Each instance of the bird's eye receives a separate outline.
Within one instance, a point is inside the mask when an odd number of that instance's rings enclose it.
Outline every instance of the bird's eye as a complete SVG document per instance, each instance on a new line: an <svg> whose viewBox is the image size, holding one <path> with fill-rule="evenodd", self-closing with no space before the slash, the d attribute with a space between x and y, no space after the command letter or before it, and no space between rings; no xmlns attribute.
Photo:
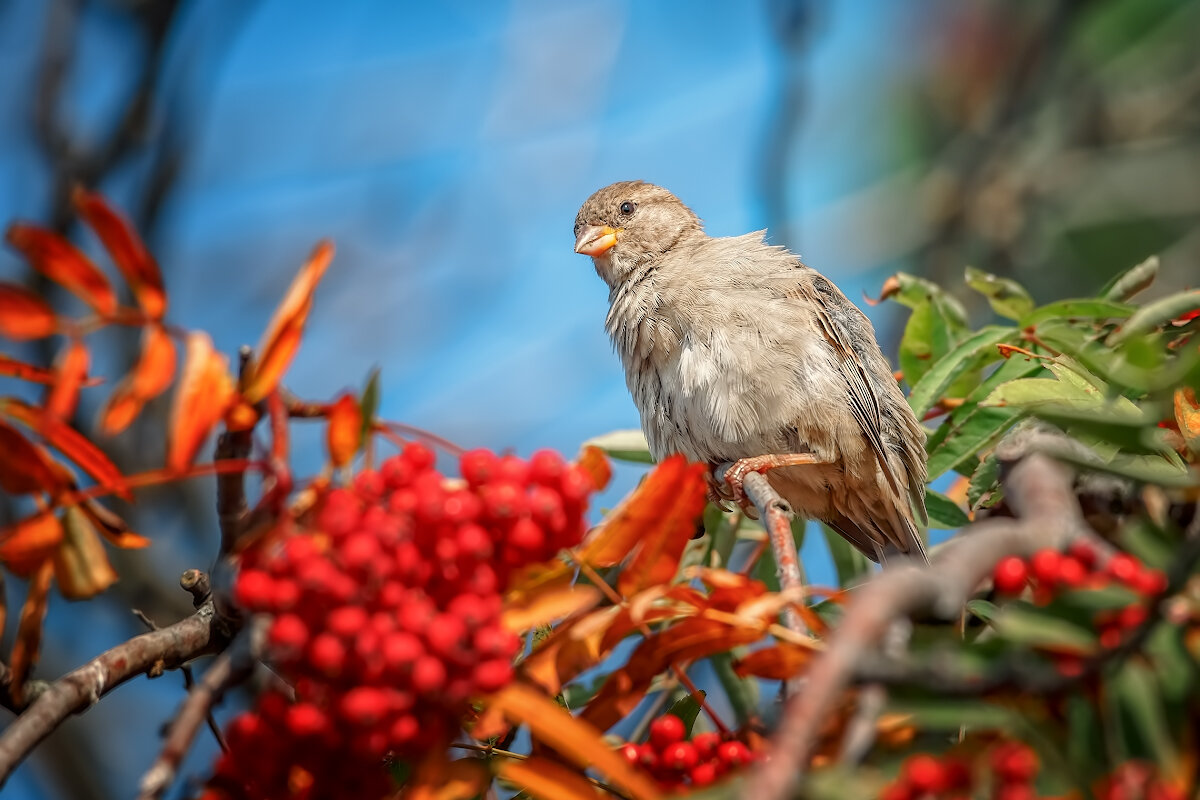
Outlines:
<svg viewBox="0 0 1200 800"><path fill-rule="evenodd" d="M619 210L621 214L627 216L632 214L636 208L636 204L629 201L625 201L620 205Z"/></svg>

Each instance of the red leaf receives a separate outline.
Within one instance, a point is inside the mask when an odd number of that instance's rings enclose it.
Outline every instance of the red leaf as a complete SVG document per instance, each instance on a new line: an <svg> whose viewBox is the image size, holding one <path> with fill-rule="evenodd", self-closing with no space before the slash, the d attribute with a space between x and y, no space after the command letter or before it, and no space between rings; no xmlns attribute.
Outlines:
<svg viewBox="0 0 1200 800"><path fill-rule="evenodd" d="M186 358L182 376L176 390L170 421L167 468L174 472L182 472L191 464L200 446L236 398L227 358L215 352L210 337L201 331L188 335L186 350Z"/></svg>
<svg viewBox="0 0 1200 800"><path fill-rule="evenodd" d="M28 440L17 430L0 419L0 488L11 494L24 494L42 491L53 494L65 487L51 464L51 457L44 450Z"/></svg>
<svg viewBox="0 0 1200 800"><path fill-rule="evenodd" d="M39 654L43 623L47 608L49 588L53 577L53 563L47 559L30 582L25 602L22 608L17 635L12 651L10 663L10 692L18 703L23 700L25 682Z"/></svg>
<svg viewBox="0 0 1200 800"><path fill-rule="evenodd" d="M162 393L170 384L176 371L176 352L174 343L169 334L159 325L153 324L145 327L142 340L142 350L138 361L128 375L117 385L100 413L100 428L106 435L113 435L127 428L141 411L145 403Z"/></svg>
<svg viewBox="0 0 1200 800"><path fill-rule="evenodd" d="M117 580L117 575L110 563L96 529L86 514L78 507L66 508L64 516L65 537L54 555L55 576L63 596L71 600L87 599L105 590Z"/></svg>
<svg viewBox="0 0 1200 800"><path fill-rule="evenodd" d="M484 761L478 758L470 757L448 762L445 753L435 752L424 759L406 782L399 798L403 800L469 800L483 796L491 782L492 776Z"/></svg>
<svg viewBox="0 0 1200 800"><path fill-rule="evenodd" d="M242 396L249 403L256 403L266 397L278 384L299 347L305 322L310 311L316 287L332 259L334 249L331 243L324 241L319 244L293 281L287 293L272 317L256 352L255 357L245 372L242 383Z"/></svg>
<svg viewBox="0 0 1200 800"><path fill-rule="evenodd" d="M335 468L343 467L352 460L361 443L363 426L362 419L362 411L358 401L352 394L346 393L330 406L327 413L327 445L331 460Z"/></svg>
<svg viewBox="0 0 1200 800"><path fill-rule="evenodd" d="M85 471L103 487L128 500L131 495L119 470L97 446L77 431L62 421L50 415L43 409L30 406L18 400L9 398L2 409L35 431L52 446Z"/></svg>
<svg viewBox="0 0 1200 800"><path fill-rule="evenodd" d="M594 587L583 585L573 585L545 584L541 591L521 596L518 603L511 596L506 599L502 619L503 626L517 634L571 616L595 606L602 597L600 591Z"/></svg>
<svg viewBox="0 0 1200 800"><path fill-rule="evenodd" d="M36 270L78 296L94 308L100 315L113 316L117 307L117 299L109 281L84 254L63 237L51 231L33 225L15 224L9 227L7 235L8 241L21 252Z"/></svg>
<svg viewBox="0 0 1200 800"><path fill-rule="evenodd" d="M623 570L618 581L618 591L627 598L648 587L669 583L675 576L685 548L695 532L695 525L706 504L706 465L682 463L671 469L670 494L657 509L654 520L638 519L636 526L640 530L638 550L631 564ZM663 465L673 460L683 462L682 456L674 456Z"/></svg>
<svg viewBox="0 0 1200 800"><path fill-rule="evenodd" d="M131 531L123 519L94 500L87 500L81 504L80 508L90 521L110 543L123 549L139 549L149 546L150 540Z"/></svg>
<svg viewBox="0 0 1200 800"><path fill-rule="evenodd" d="M587 445L583 449L577 460L578 465L592 478L596 491L603 491L608 485L612 477L612 467L603 450L594 445Z"/></svg>
<svg viewBox="0 0 1200 800"><path fill-rule="evenodd" d="M140 238L124 218L108 205L100 195L77 187L73 194L73 202L81 215L98 235L117 267L128 282L139 305L151 319L160 319L166 312L167 300L158 266Z"/></svg>
<svg viewBox="0 0 1200 800"><path fill-rule="evenodd" d="M56 370L36 366L19 361L8 356L0 354L0 376L10 376L34 383L52 385L58 378Z"/></svg>
<svg viewBox="0 0 1200 800"><path fill-rule="evenodd" d="M46 413L61 420L69 419L74 413L78 402L80 390L86 379L89 363L89 351L81 340L72 340L60 357L56 366L57 379L50 391L44 405Z"/></svg>
<svg viewBox="0 0 1200 800"><path fill-rule="evenodd" d="M58 326L56 317L51 307L35 294L24 288L10 283L0 283L0 334L15 340L39 339L53 334Z"/></svg>
<svg viewBox="0 0 1200 800"><path fill-rule="evenodd" d="M535 756L527 759L497 759L496 766L498 777L522 789L521 794L542 800L598 800L597 787L578 772L549 759Z"/></svg>
<svg viewBox="0 0 1200 800"><path fill-rule="evenodd" d="M743 677L752 676L774 680L787 680L797 675L805 669L811 661L815 653L814 649L791 643L779 643L779 644L757 650L733 663L736 674Z"/></svg>
<svg viewBox="0 0 1200 800"><path fill-rule="evenodd" d="M18 576L27 577L37 570L39 566L53 557L55 551L63 540L64 532L61 522L53 511L42 511L0 531L0 562Z"/></svg>
<svg viewBox="0 0 1200 800"><path fill-rule="evenodd" d="M632 493L620 502L617 508L604 519L584 544L578 555L579 560L595 567L610 567L622 561L634 548L642 537L658 524L663 509L670 507L679 483L688 469L683 456L673 456L660 463Z"/></svg>

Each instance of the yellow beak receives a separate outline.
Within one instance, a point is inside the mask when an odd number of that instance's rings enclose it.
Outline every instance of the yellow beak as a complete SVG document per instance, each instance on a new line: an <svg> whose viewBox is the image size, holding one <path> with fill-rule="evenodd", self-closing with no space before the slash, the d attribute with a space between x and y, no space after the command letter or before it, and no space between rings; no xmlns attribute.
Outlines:
<svg viewBox="0 0 1200 800"><path fill-rule="evenodd" d="M579 234L576 240L575 247L576 253L594 257L600 256L616 245L618 229L607 226L598 226L594 225L585 227Z"/></svg>

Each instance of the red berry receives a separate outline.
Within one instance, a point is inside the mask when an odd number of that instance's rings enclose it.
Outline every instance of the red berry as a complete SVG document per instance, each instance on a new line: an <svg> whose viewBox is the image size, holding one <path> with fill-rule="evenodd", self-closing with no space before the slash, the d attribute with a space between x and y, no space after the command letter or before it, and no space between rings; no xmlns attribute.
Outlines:
<svg viewBox="0 0 1200 800"><path fill-rule="evenodd" d="M383 559L383 554L376 537L363 533L351 535L343 541L339 549L339 554L344 568L354 574L359 575L365 574L374 562Z"/></svg>
<svg viewBox="0 0 1200 800"><path fill-rule="evenodd" d="M1055 657L1054 665L1057 671L1066 678L1076 678L1082 675L1084 671L1084 662L1082 657L1074 654L1060 654Z"/></svg>
<svg viewBox="0 0 1200 800"><path fill-rule="evenodd" d="M299 737L316 736L327 732L329 724L328 719L323 711L315 705L310 703L300 703L290 707L287 711L285 717L285 725L292 734Z"/></svg>
<svg viewBox="0 0 1200 800"><path fill-rule="evenodd" d="M696 748L691 742L679 741L668 745L661 750L660 758L661 762L665 767L678 771L688 771L697 765L699 759Z"/></svg>
<svg viewBox="0 0 1200 800"><path fill-rule="evenodd" d="M267 636L269 645L278 653L286 657L300 652L308 644L309 634L307 627L301 618L294 614L285 614L276 618L272 623Z"/></svg>
<svg viewBox="0 0 1200 800"><path fill-rule="evenodd" d="M649 770L655 770L659 765L659 760L658 753L652 744L648 743L637 744L638 752L638 762L645 768Z"/></svg>
<svg viewBox="0 0 1200 800"><path fill-rule="evenodd" d="M340 489L334 489L326 494L320 511L317 518L318 527L330 536L336 538L342 537L357 527L361 513L361 506L357 497L350 490Z"/></svg>
<svg viewBox="0 0 1200 800"><path fill-rule="evenodd" d="M1063 586L1070 588L1079 588L1086 583L1089 575L1088 570L1081 561L1069 555L1062 558L1059 567L1058 582Z"/></svg>
<svg viewBox="0 0 1200 800"><path fill-rule="evenodd" d="M692 739L692 743L694 744L701 759L708 759L714 756L721 741L720 735L714 732L704 732L695 735Z"/></svg>
<svg viewBox="0 0 1200 800"><path fill-rule="evenodd" d="M364 469L357 474L354 479L354 492L364 501L370 503L378 503L382 498L386 489L385 480L376 470Z"/></svg>
<svg viewBox="0 0 1200 800"><path fill-rule="evenodd" d="M525 511L527 506L525 494L522 489L512 482L494 482L481 487L480 494L486 516L493 521L500 521L516 519Z"/></svg>
<svg viewBox="0 0 1200 800"><path fill-rule="evenodd" d="M744 743L735 740L724 742L718 747L717 754L717 758L721 763L730 768L736 768L752 761L752 754Z"/></svg>
<svg viewBox="0 0 1200 800"><path fill-rule="evenodd" d="M389 458L381 464L379 472L387 488L393 491L408 486L411 482L416 473L411 464L398 455Z"/></svg>
<svg viewBox="0 0 1200 800"><path fill-rule="evenodd" d="M897 781L885 787L879 796L879 800L916 800L920 794L916 789L906 782L902 781Z"/></svg>
<svg viewBox="0 0 1200 800"><path fill-rule="evenodd" d="M712 762L699 763L691 769L689 775L692 786L697 788L707 786L715 782L718 776L718 769L716 764Z"/></svg>
<svg viewBox="0 0 1200 800"><path fill-rule="evenodd" d="M566 468L566 463L560 455L552 450L542 449L532 454L529 461L529 477L531 481L546 486L556 486L560 480Z"/></svg>
<svg viewBox="0 0 1200 800"><path fill-rule="evenodd" d="M340 639L332 634L325 632L315 636L309 648L309 660L313 667L319 672L329 677L339 677L342 673L346 658L346 648Z"/></svg>
<svg viewBox="0 0 1200 800"><path fill-rule="evenodd" d="M513 674L512 666L508 659L502 658L496 658L480 662L475 666L472 672L472 679L477 692L490 693L497 691L505 686L511 681Z"/></svg>
<svg viewBox="0 0 1200 800"><path fill-rule="evenodd" d="M1028 746L1020 742L1011 741L1001 743L992 748L990 755L991 766L994 773L1003 781L1009 783L1019 783L1031 781L1037 774L1039 769L1039 762L1036 753Z"/></svg>
<svg viewBox="0 0 1200 800"><path fill-rule="evenodd" d="M412 671L412 685L415 690L422 693L432 693L441 689L445 684L447 676L445 667L442 661L432 656L426 655L421 657L414 663Z"/></svg>
<svg viewBox="0 0 1200 800"><path fill-rule="evenodd" d="M1161 570L1153 569L1145 569L1138 572L1129 585L1133 590L1145 596L1150 597L1156 596L1165 592L1168 586L1167 576Z"/></svg>
<svg viewBox="0 0 1200 800"><path fill-rule="evenodd" d="M1119 646L1123 638L1122 633L1119 627L1107 627L1100 630L1099 640L1100 644L1103 648L1111 650Z"/></svg>
<svg viewBox="0 0 1200 800"><path fill-rule="evenodd" d="M482 561L491 557L493 553L493 543L486 530L479 525L472 523L467 523L459 526L455 534L455 540L460 556Z"/></svg>
<svg viewBox="0 0 1200 800"><path fill-rule="evenodd" d="M906 760L901 770L901 776L919 793L936 793L942 791L948 784L946 772L941 761L931 755L925 754L917 754Z"/></svg>
<svg viewBox="0 0 1200 800"><path fill-rule="evenodd" d="M666 746L683 740L686 734L684 723L676 716L669 713L653 720L649 727L649 741L661 752Z"/></svg>
<svg viewBox="0 0 1200 800"><path fill-rule="evenodd" d="M443 613L436 616L426 630L426 639L432 652L444 658L450 657L465 645L467 637L466 625L462 620L449 614Z"/></svg>
<svg viewBox="0 0 1200 800"><path fill-rule="evenodd" d="M472 486L479 486L489 482L495 477L499 460L494 453L485 449L475 449L462 454L460 461L460 475Z"/></svg>
<svg viewBox="0 0 1200 800"><path fill-rule="evenodd" d="M1017 557L1010 556L1002 559L997 563L994 569L993 579L996 591L1001 594L1010 595L1015 595L1024 590L1028 577L1028 570L1024 561Z"/></svg>
<svg viewBox="0 0 1200 800"><path fill-rule="evenodd" d="M411 442L406 445L401 453L403 458L417 473L432 469L436 460L436 456L430 448L419 442Z"/></svg>
<svg viewBox="0 0 1200 800"><path fill-rule="evenodd" d="M1141 565L1136 559L1126 553L1117 553L1110 558L1105 567L1105 572L1112 578L1124 584L1131 586L1136 577L1141 570Z"/></svg>
<svg viewBox="0 0 1200 800"><path fill-rule="evenodd" d="M270 610L276 613L286 612L292 609L299 603L301 596L300 588L296 581L286 578L281 578L276 580L271 592L270 603Z"/></svg>
<svg viewBox="0 0 1200 800"><path fill-rule="evenodd" d="M1095 549L1091 543L1082 539L1076 539L1072 541L1067 550L1068 554L1080 561L1089 570L1094 567L1097 560L1097 554Z"/></svg>
<svg viewBox="0 0 1200 800"><path fill-rule="evenodd" d="M1148 610L1144 605L1138 604L1134 604L1121 609L1117 616L1117 625L1121 628L1128 630L1138 627L1144 623L1148 616Z"/></svg>
<svg viewBox="0 0 1200 800"><path fill-rule="evenodd" d="M522 518L515 522L507 538L507 543L526 556L532 556L541 553L545 547L546 543L545 533L541 527L530 518Z"/></svg>
<svg viewBox="0 0 1200 800"><path fill-rule="evenodd" d="M416 739L420 730L420 726L415 716L411 714L402 714L392 723L389 734L391 741L396 745L404 745Z"/></svg>
<svg viewBox="0 0 1200 800"><path fill-rule="evenodd" d="M1035 790L1030 784L1024 783L1012 783L997 786L992 796L993 800L1035 800L1038 796Z"/></svg>
<svg viewBox="0 0 1200 800"><path fill-rule="evenodd" d="M638 763L639 754L637 744L626 742L619 747L618 749L623 758L631 765L636 766Z"/></svg>
<svg viewBox="0 0 1200 800"><path fill-rule="evenodd" d="M236 603L243 608L250 611L264 610L272 605L274 586L274 581L265 571L254 569L246 569L239 574L236 581L234 591L234 598Z"/></svg>
<svg viewBox="0 0 1200 800"><path fill-rule="evenodd" d="M595 488L591 477L582 469L572 464L564 473L561 482L561 492L565 501L572 503L583 503Z"/></svg>
<svg viewBox="0 0 1200 800"><path fill-rule="evenodd" d="M368 623L368 615L365 609L360 606L350 605L335 608L328 613L325 620L325 630L347 640L354 639Z"/></svg>
<svg viewBox="0 0 1200 800"><path fill-rule="evenodd" d="M338 709L342 717L351 723L361 727L369 727L378 723L389 710L386 696L383 690L368 686L360 686L349 690L340 700L338 704Z"/></svg>
<svg viewBox="0 0 1200 800"><path fill-rule="evenodd" d="M1052 586L1057 582L1059 575L1059 567L1061 563L1062 557L1058 551L1046 548L1038 551L1030 560L1030 571L1038 582L1048 587Z"/></svg>
<svg viewBox="0 0 1200 800"><path fill-rule="evenodd" d="M523 488L529 481L530 477L530 467L525 461L514 455L507 455L499 459L494 480L500 481L511 482Z"/></svg>

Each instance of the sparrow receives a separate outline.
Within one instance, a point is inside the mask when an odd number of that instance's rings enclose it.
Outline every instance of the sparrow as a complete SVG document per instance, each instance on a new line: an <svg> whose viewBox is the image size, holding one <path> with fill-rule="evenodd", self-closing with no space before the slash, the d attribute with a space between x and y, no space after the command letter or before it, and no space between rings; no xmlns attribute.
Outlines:
<svg viewBox="0 0 1200 800"><path fill-rule="evenodd" d="M575 252L591 257L597 273L608 284L610 305L605 324L623 368L651 453L657 461L676 453L711 466L733 463L724 476L732 496L744 504L741 481L750 470L762 472L774 489L802 516L826 523L872 560L882 562L897 554L928 561L917 520L927 523L923 492L927 476L924 430L912 412L875 337L871 322L834 284L785 248L766 243L764 231L724 238L708 237L698 216L668 190L641 180L602 187L584 202L575 220Z"/></svg>

